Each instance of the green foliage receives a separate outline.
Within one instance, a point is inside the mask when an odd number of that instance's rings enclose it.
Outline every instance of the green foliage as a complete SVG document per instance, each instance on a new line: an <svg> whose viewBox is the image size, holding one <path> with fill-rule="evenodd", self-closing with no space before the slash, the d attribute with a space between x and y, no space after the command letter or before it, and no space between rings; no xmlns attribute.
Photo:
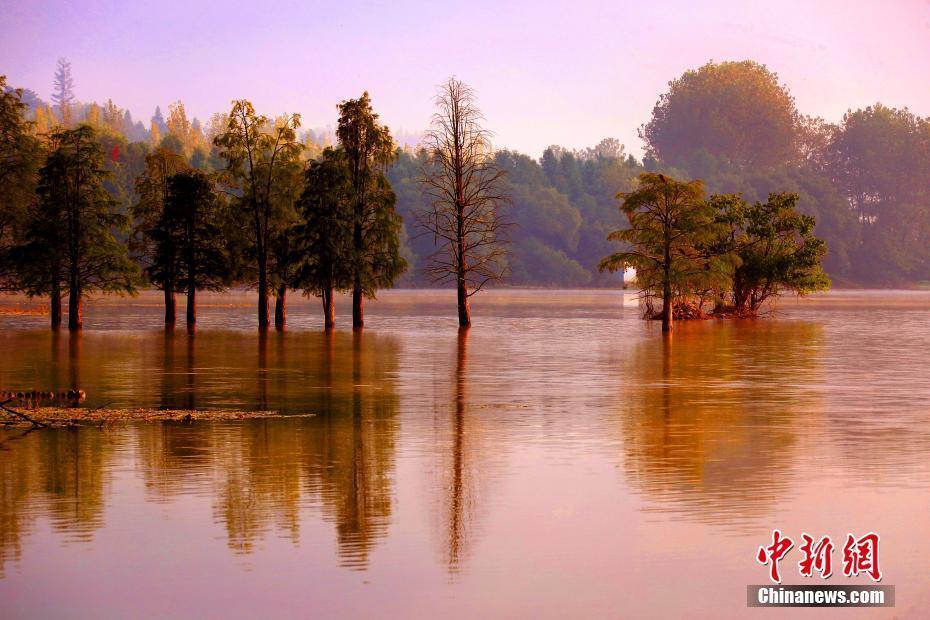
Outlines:
<svg viewBox="0 0 930 620"><path fill-rule="evenodd" d="M753 61L708 63L696 70L690 70L669 83L669 91L661 96L654 109L651 120L642 128L641 135L647 145L648 154L668 166L682 166L696 174L703 176L708 170L693 172L709 157L742 168L762 169L786 164L796 156L799 118L792 97L775 74L762 65Z"/></svg>
<svg viewBox="0 0 930 620"><path fill-rule="evenodd" d="M555 248L534 237L528 237L516 242L513 249L510 268L510 282L517 285L534 286L575 287L588 285L592 279L591 273L561 250Z"/></svg>
<svg viewBox="0 0 930 620"><path fill-rule="evenodd" d="M273 123L266 117L256 113L251 103L245 100L236 100L221 132L213 139L220 156L226 163L226 180L239 195L236 203L250 225L250 247L257 278L259 295L258 310L259 329L268 327L269 259L273 254L279 257L288 255L287 249L282 249L281 237L295 222L294 202L299 190L294 180L299 178L300 154L304 146L297 140L297 130L301 124L299 115L285 115Z"/></svg>
<svg viewBox="0 0 930 620"><path fill-rule="evenodd" d="M722 225L719 237L706 247L708 252L728 257L732 262L732 276L727 288L721 291L720 302L729 304L735 314L742 316L756 316L765 302L787 290L800 295L828 289L830 282L822 268L821 262L826 252L826 242L812 234L817 220L812 216L799 214L796 209L798 195L791 193L772 193L765 202L748 203L736 194L712 196L709 203L716 213L716 219Z"/></svg>
<svg viewBox="0 0 930 620"><path fill-rule="evenodd" d="M38 171L42 158L40 143L32 133L32 125L25 120L26 105L22 102L23 92L20 88L15 90L7 88L5 76L0 76L0 291L14 290L16 286L16 262L11 255L18 241L29 206L34 200Z"/></svg>
<svg viewBox="0 0 930 620"><path fill-rule="evenodd" d="M926 279L930 264L930 189L930 121L916 116L906 109L900 110L879 104L846 114L841 125L834 130L827 156L827 171L834 178L858 220L859 243L850 249L858 276L869 283L894 284L904 281Z"/></svg>
<svg viewBox="0 0 930 620"><path fill-rule="evenodd" d="M299 228L296 236L303 260L300 266L297 281L307 294L322 296L332 289L344 291L352 287L352 224L353 220L352 187L346 160L343 150L327 147L318 160L309 162L305 175L305 184L298 206L303 223Z"/></svg>
<svg viewBox="0 0 930 620"><path fill-rule="evenodd" d="M602 270L616 271L631 267L635 269L638 284L647 296L662 296L664 309L670 313L674 299L703 294L720 286L726 274L727 261L717 252L708 252L706 248L718 238L721 228L714 211L704 199L704 184L700 181L683 182L655 173L641 173L638 187L630 192L617 194L622 201L620 209L627 219L628 227L611 233L609 240L621 242L627 248L603 259L599 265Z"/></svg>
<svg viewBox="0 0 930 620"><path fill-rule="evenodd" d="M201 171L186 169L169 176L167 201L157 227L148 234L155 240L156 248L154 269L173 272L180 282L184 282L189 290L221 290L230 276L226 242L222 235L227 214L214 189L214 184L210 176Z"/></svg>
<svg viewBox="0 0 930 620"><path fill-rule="evenodd" d="M132 210L135 226L132 247L144 267L149 281L157 287L170 292L175 290L179 281L177 269L178 263L177 256L170 255L172 248L168 243L155 237L164 222L169 196L169 181L171 177L187 168L182 155L177 151L171 150L168 145L163 145L145 156L145 166L143 172L136 178L135 191L138 198Z"/></svg>
<svg viewBox="0 0 930 620"><path fill-rule="evenodd" d="M39 174L38 201L30 210L25 228L24 243L19 250L18 263L23 269L23 288L31 294L45 294L55 290L68 291L73 299L78 299L91 291L134 292L138 269L117 237L128 229L128 218L118 212L116 203L104 186L108 174L104 167L104 154L93 129L84 124L75 129L55 131L50 138L51 150Z"/></svg>
<svg viewBox="0 0 930 620"><path fill-rule="evenodd" d="M366 91L359 99L348 100L340 103L337 136L344 153L352 191L353 220L351 265L354 292L372 298L378 289L392 286L394 281L406 268L406 262L401 254L399 237L403 219L395 210L396 196L383 170L394 160L394 145L388 128L378 123L378 115L373 112L369 96Z"/></svg>

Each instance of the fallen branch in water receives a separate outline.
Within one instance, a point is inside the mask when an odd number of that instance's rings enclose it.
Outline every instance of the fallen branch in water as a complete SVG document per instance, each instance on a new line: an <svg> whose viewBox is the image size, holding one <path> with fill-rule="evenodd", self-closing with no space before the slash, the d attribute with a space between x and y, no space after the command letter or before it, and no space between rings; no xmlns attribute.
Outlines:
<svg viewBox="0 0 930 620"><path fill-rule="evenodd" d="M37 427L46 428L49 425L36 420L20 412L8 407L7 404L11 402L13 399L8 399L0 403L0 407L4 411L20 418L32 424Z"/></svg>

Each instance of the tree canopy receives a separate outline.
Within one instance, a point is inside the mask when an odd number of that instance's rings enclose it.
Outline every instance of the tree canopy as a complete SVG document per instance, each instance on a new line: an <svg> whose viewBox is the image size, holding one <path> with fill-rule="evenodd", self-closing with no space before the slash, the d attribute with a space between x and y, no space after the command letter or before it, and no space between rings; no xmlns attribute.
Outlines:
<svg viewBox="0 0 930 620"><path fill-rule="evenodd" d="M753 61L710 63L695 70L690 70L669 83L669 90L661 96L653 110L652 117L641 131L641 136L646 143L648 155L670 166L693 165L708 155L740 168L762 169L786 164L794 158L797 151L799 117L792 96L767 67Z"/></svg>

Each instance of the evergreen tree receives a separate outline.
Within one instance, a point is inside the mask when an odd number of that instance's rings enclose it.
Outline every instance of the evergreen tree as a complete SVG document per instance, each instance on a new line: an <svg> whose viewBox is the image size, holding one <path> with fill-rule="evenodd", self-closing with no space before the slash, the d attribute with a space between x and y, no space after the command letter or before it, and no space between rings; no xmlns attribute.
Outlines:
<svg viewBox="0 0 930 620"><path fill-rule="evenodd" d="M8 89L5 76L0 76L0 291L14 290L16 286L16 262L11 254L17 242L28 207L33 200L42 153L39 142L33 134L34 126L25 120L26 106L22 100L22 89Z"/></svg>
<svg viewBox="0 0 930 620"><path fill-rule="evenodd" d="M85 296L94 291L117 292L133 292L138 268L130 259L126 247L116 237L128 228L128 219L116 212L116 203L103 186L108 173L104 168L104 154L93 129L85 124L75 129L55 131L50 138L51 149L45 164L39 172L38 202L30 212L26 226L25 243L20 249L19 262L23 266L25 289L32 294L50 294L52 302L52 327L57 328L61 321L60 302L62 293L67 292L69 299L69 329L78 330L83 328L83 301Z"/></svg>
<svg viewBox="0 0 930 620"><path fill-rule="evenodd" d="M136 179L135 188L139 200L133 207L132 212L136 225L133 238L133 247L144 267L149 280L164 292L165 308L165 325L170 328L176 323L176 292L180 284L177 260L169 256L171 250L165 241L157 248L157 240L153 235L153 231L157 231L166 211L169 197L169 178L187 168L182 155L166 146L161 146L145 157L145 171Z"/></svg>
<svg viewBox="0 0 930 620"><path fill-rule="evenodd" d="M148 231L148 236L154 241L155 251L151 271L157 273L171 273L185 286L187 298L186 320L188 330L193 331L196 323L196 291L201 290L221 290L224 286L229 273L223 229L224 209L214 190L213 180L202 171L187 169L171 175L167 181L168 191L165 206L154 228Z"/></svg>
<svg viewBox="0 0 930 620"><path fill-rule="evenodd" d="M642 173L639 185L634 191L617 195L623 201L620 208L629 221L629 227L612 233L609 238L626 244L631 247L603 259L599 268L612 271L635 267L640 288L648 295L659 295L662 300L661 320L663 332L671 332L674 316L675 298L714 284L708 280L719 273L712 266L703 246L716 237L718 227L713 210L704 199L703 183L699 181L683 182L653 173Z"/></svg>
<svg viewBox="0 0 930 620"><path fill-rule="evenodd" d="M351 266L353 244L352 239L354 211L352 201L352 187L344 151L327 147L318 160L309 162L305 175L305 185L298 206L303 222L296 237L303 259L296 280L306 293L321 297L324 313L324 324L326 329L335 328L335 291L351 290L353 282Z"/></svg>
<svg viewBox="0 0 930 620"><path fill-rule="evenodd" d="M387 127L378 123L378 115L373 112L368 92L364 92L361 98L342 102L338 107L340 115L338 121L337 136L346 156L353 193L353 254L352 258L353 286L353 328L360 328L364 326L363 297L373 298L378 289L392 286L395 278L406 269L406 261L400 254L399 234L402 220L395 210L396 196L383 172L394 159L393 141Z"/></svg>
<svg viewBox="0 0 930 620"><path fill-rule="evenodd" d="M71 63L64 58L58 58L54 80L54 88L52 96L52 100L59 108L62 125L66 128L70 127L73 120L72 107L74 100L74 94L73 89L74 85L71 70Z"/></svg>

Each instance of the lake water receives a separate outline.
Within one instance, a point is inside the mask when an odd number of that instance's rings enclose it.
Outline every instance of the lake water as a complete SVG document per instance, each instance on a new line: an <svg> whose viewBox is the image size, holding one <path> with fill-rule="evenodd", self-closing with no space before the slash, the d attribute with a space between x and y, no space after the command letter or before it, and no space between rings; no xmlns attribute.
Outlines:
<svg viewBox="0 0 930 620"><path fill-rule="evenodd" d="M70 430L0 429L0 616L7 617L762 617L797 616L798 610L746 609L746 584L766 584L768 572L754 557L776 527L798 541L802 532L834 537L839 568L846 533L880 532L883 584L897 586L896 609L799 610L809 617L926 617L930 606L930 294L917 292L837 292L805 301L783 300L773 320L682 324L671 341L663 340L657 325L641 321L631 293L599 291L491 291L474 299L475 328L460 336L449 292L394 290L369 305L366 331L323 334L317 300L292 299L287 333L256 334L252 295L204 296L197 335L163 333L158 295L96 301L86 311L86 331L78 337L47 332L46 318L7 298L0 319L0 389L81 387L88 392L87 406L273 409L293 417L232 422L150 423ZM785 583L871 583L866 577L805 580L797 574L797 546L781 565Z"/></svg>

